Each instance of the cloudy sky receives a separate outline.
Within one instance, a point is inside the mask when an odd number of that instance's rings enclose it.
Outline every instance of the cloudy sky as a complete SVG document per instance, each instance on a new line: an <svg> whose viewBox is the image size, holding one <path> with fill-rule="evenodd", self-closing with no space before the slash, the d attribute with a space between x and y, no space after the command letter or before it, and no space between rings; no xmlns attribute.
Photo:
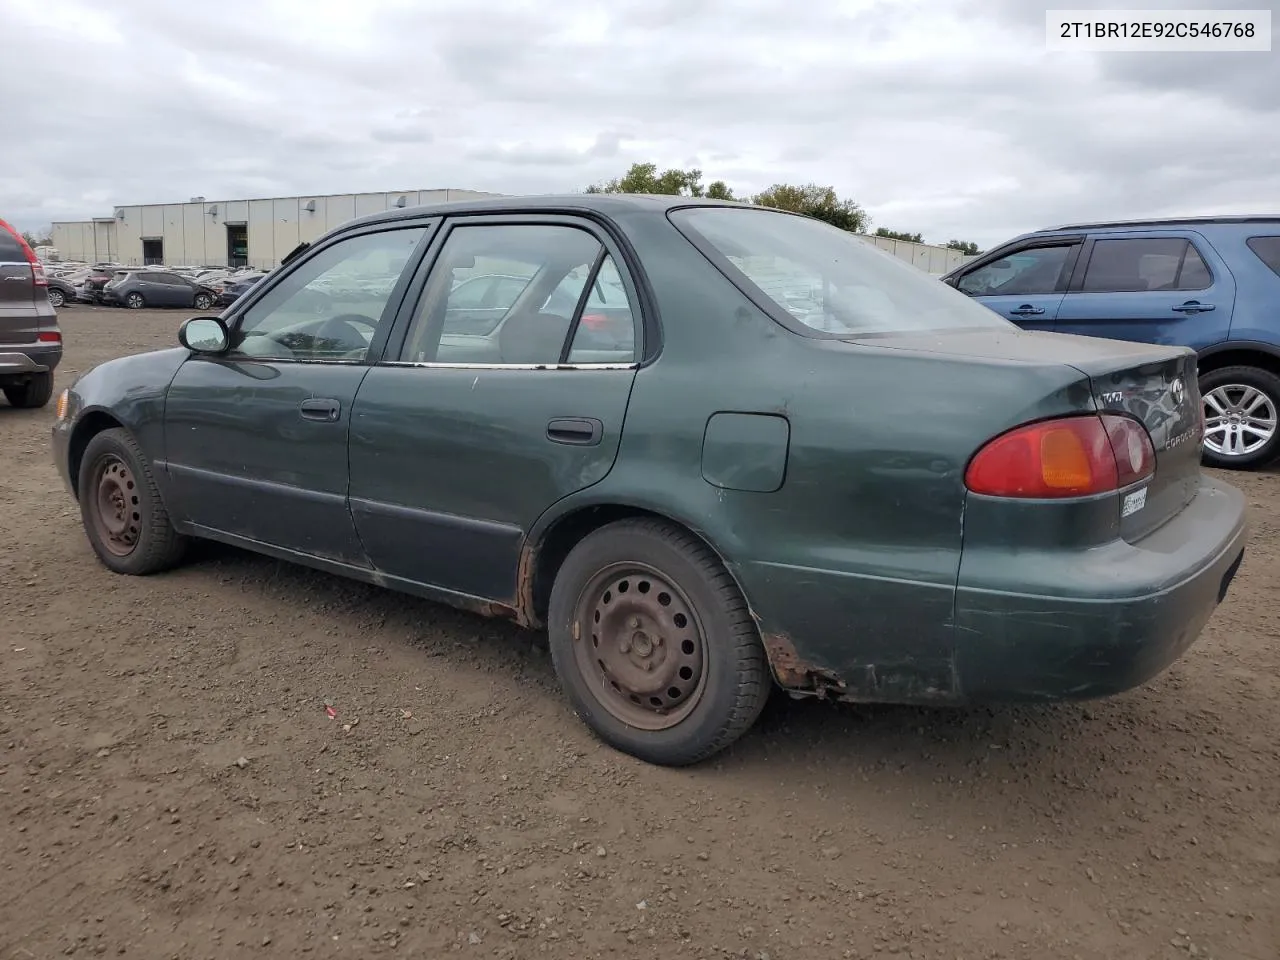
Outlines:
<svg viewBox="0 0 1280 960"><path fill-rule="evenodd" d="M0 216L35 230L54 220L110 215L112 204L451 187L515 193L562 193L620 174L635 160L703 169L705 180L723 178L741 194L781 181L830 184L868 209L875 225L924 233L927 242L972 238L984 247L1021 231L1073 219L1216 212L1280 212L1280 40L1269 54L1100 54L1046 52L1045 7L1276 7L1277 0L1118 2L1022 0L490 0L44 0L5 4L0 53L5 79L0 117Z"/></svg>

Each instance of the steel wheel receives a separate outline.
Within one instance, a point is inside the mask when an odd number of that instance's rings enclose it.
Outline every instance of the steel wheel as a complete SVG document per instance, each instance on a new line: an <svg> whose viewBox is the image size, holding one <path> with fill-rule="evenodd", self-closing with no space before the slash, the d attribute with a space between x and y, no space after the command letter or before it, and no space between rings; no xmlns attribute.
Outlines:
<svg viewBox="0 0 1280 960"><path fill-rule="evenodd" d="M100 458L93 469L90 513L102 546L113 555L121 558L130 556L137 547L141 534L142 519L136 482L127 464L119 457L109 454Z"/></svg>
<svg viewBox="0 0 1280 960"><path fill-rule="evenodd" d="M679 724L697 707L705 688L706 644L702 627L685 593L650 566L633 563L610 565L592 578L579 596L577 623L589 625L590 634L575 637L574 650L578 668L601 707L628 726L651 731L664 730Z"/></svg>
<svg viewBox="0 0 1280 960"><path fill-rule="evenodd" d="M1276 436L1278 419L1275 399L1255 387L1237 383L1228 383L1213 388L1203 395L1205 426L1204 447L1223 458L1243 457L1256 453Z"/></svg>
<svg viewBox="0 0 1280 960"><path fill-rule="evenodd" d="M129 308L136 309L140 309L144 307L145 303L144 299L141 294L135 293L127 295L126 303Z"/></svg>

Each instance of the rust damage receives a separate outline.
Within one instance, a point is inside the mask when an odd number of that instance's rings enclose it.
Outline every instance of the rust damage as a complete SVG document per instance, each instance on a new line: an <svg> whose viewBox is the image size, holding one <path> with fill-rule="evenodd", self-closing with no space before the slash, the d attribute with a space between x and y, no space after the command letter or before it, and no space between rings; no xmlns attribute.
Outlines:
<svg viewBox="0 0 1280 960"><path fill-rule="evenodd" d="M535 600L536 550L531 542L527 541L521 547L518 564L515 602L513 610L515 620L521 626L535 629L542 625L537 621Z"/></svg>
<svg viewBox="0 0 1280 960"><path fill-rule="evenodd" d="M821 699L831 695L840 697L846 688L846 683L832 671L809 663L800 656L790 638L783 634L762 633L762 638L771 666L779 683L790 690L811 692Z"/></svg>

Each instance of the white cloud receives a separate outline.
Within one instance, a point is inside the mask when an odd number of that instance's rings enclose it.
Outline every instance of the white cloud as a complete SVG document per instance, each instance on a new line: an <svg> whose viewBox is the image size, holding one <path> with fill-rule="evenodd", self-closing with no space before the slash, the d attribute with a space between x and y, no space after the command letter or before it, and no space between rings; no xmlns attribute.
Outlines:
<svg viewBox="0 0 1280 960"><path fill-rule="evenodd" d="M635 160L702 168L705 180L724 178L741 194L778 182L827 182L867 207L877 225L988 245L1024 230L1078 218L1280 209L1280 57L1271 54L1095 55L1046 53L1042 0L835 0L812 4L767 0L568 0L552 5L514 0L360 0L120 0L108 7L84 0L8 6L0 50L6 78L0 158L0 215L26 226L107 213L115 203L449 186L515 193L568 191L620 174Z"/></svg>

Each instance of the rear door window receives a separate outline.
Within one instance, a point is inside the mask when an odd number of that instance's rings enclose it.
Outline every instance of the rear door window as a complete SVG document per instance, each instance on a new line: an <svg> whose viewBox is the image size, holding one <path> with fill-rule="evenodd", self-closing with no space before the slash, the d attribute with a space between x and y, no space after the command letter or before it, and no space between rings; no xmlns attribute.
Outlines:
<svg viewBox="0 0 1280 960"><path fill-rule="evenodd" d="M1276 274L1280 276L1280 236L1257 236L1247 239L1247 244L1254 254L1268 267Z"/></svg>
<svg viewBox="0 0 1280 960"><path fill-rule="evenodd" d="M1082 283L1081 292L1131 292L1200 290L1209 287L1212 279L1207 265L1193 244L1181 237L1102 239L1095 241Z"/></svg>

